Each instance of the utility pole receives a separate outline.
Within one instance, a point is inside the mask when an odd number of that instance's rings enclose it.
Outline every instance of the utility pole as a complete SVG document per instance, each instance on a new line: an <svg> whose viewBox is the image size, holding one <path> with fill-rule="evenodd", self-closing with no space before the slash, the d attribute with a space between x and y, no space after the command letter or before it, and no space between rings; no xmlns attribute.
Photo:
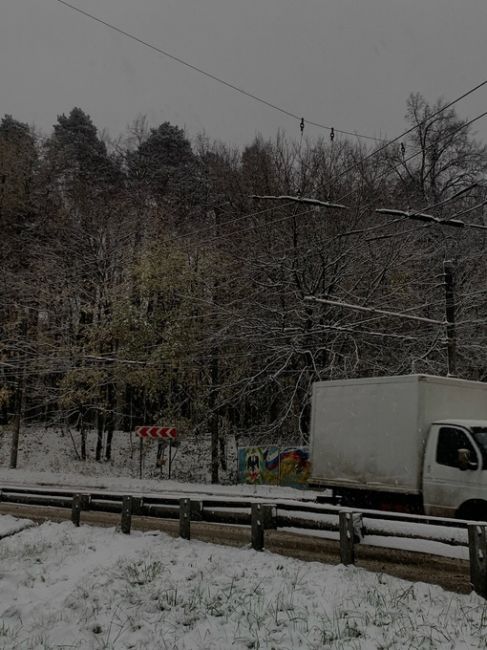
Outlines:
<svg viewBox="0 0 487 650"><path fill-rule="evenodd" d="M454 284L454 262L451 260L445 260L443 264L444 274L445 305L447 348L447 372L448 376L453 376L456 372L456 350L455 309Z"/></svg>

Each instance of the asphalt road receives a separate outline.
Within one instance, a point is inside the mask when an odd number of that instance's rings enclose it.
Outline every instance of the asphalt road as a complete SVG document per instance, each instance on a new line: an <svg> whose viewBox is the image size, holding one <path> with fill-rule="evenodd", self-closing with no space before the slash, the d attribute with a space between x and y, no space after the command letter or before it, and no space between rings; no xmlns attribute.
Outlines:
<svg viewBox="0 0 487 650"><path fill-rule="evenodd" d="M461 593L469 593L471 589L469 578L469 563L465 561L416 552L374 547L361 544L356 546L356 566L379 573L384 573L415 582L420 581L438 585L450 591ZM286 556L308 561L315 561L333 565L340 562L338 541L272 530L265 533L265 544L266 550ZM191 522L191 537L206 542L222 544L238 547L250 545L250 528L241 526ZM69 509L0 503L0 514L10 514L15 516L28 518L40 523L47 521L62 521L70 519L71 513ZM132 521L132 529L145 531L156 530L165 532L175 537L179 534L179 521L149 517L141 517L133 516ZM120 514L85 511L81 513L81 524L101 526L118 526L120 522Z"/></svg>

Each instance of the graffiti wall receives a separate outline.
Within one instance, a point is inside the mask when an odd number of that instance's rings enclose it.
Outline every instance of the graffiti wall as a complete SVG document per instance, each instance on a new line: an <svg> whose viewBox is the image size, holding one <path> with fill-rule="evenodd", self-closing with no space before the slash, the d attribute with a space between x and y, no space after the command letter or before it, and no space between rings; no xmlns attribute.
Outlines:
<svg viewBox="0 0 487 650"><path fill-rule="evenodd" d="M275 445L267 447L247 447L238 449L238 477L240 483L278 485L294 487L306 487L310 472L310 464L309 449L305 447L292 447L281 449Z"/></svg>

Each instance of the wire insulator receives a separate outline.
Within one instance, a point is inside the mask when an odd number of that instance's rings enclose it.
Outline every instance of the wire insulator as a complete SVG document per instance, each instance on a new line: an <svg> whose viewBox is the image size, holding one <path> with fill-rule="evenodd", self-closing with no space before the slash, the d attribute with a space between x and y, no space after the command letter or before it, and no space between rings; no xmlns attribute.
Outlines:
<svg viewBox="0 0 487 650"><path fill-rule="evenodd" d="M304 118L305 117L302 117L300 123L300 129L302 135L304 131L304 129L305 123Z"/></svg>

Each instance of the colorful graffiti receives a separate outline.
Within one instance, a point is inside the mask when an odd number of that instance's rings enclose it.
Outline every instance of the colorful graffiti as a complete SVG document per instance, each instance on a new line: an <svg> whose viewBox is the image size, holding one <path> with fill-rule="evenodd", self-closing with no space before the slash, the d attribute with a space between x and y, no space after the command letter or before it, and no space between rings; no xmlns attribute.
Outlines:
<svg viewBox="0 0 487 650"><path fill-rule="evenodd" d="M293 447L282 449L276 446L254 447L238 448L238 477L240 483L278 485L294 487L306 487L310 472L310 466L309 449L305 447Z"/></svg>
<svg viewBox="0 0 487 650"><path fill-rule="evenodd" d="M278 464L279 449L276 447L249 447L238 449L238 474L240 483L277 485L279 481Z"/></svg>
<svg viewBox="0 0 487 650"><path fill-rule="evenodd" d="M296 447L282 450L280 453L280 485L295 487L307 487L307 483L311 472L311 467L309 449L304 447Z"/></svg>

